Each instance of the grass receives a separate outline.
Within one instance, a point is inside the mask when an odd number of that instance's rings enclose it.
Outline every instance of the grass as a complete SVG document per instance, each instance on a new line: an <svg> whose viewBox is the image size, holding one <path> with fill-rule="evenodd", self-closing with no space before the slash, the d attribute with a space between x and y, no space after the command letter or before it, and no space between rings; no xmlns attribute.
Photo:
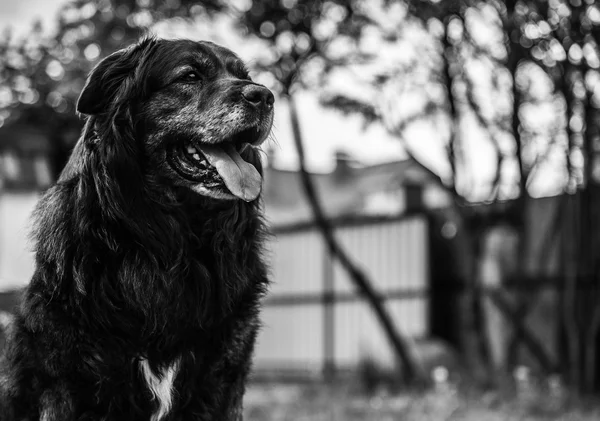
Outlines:
<svg viewBox="0 0 600 421"><path fill-rule="evenodd" d="M383 389L371 394L362 393L356 382L348 381L332 384L254 383L249 385L245 399L245 421L356 421L360 420L377 421L443 421L447 420L474 421L551 421L555 420L574 421L595 421L600 419L600 407L591 403L575 399L565 390L556 383L532 384L513 384L495 391L484 391L467 385L457 386L449 383L439 384L430 390L422 392L403 391L390 393Z"/></svg>

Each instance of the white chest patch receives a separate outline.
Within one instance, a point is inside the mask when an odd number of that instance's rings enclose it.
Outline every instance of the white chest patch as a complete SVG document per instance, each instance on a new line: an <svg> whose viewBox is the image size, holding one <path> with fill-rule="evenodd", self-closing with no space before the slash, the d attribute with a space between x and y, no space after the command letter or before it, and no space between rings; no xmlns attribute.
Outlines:
<svg viewBox="0 0 600 421"><path fill-rule="evenodd" d="M140 361L140 369L148 387L159 405L157 409L151 416L151 421L159 421L165 417L169 412L172 406L173 396L173 383L179 370L179 359L175 360L171 365L157 373L152 370L147 360L143 358Z"/></svg>

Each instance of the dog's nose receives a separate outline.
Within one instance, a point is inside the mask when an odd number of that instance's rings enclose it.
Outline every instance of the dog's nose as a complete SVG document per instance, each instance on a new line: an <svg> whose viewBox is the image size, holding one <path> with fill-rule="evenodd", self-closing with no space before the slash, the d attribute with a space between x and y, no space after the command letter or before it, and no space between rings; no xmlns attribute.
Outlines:
<svg viewBox="0 0 600 421"><path fill-rule="evenodd" d="M248 85L242 89L242 95L247 101L256 106L272 106L274 102L274 96L270 90L262 86L258 85Z"/></svg>

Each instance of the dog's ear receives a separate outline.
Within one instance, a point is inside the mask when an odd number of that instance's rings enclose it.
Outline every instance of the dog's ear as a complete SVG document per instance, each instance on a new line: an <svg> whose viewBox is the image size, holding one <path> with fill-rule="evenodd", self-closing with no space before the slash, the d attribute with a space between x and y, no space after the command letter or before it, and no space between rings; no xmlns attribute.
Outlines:
<svg viewBox="0 0 600 421"><path fill-rule="evenodd" d="M149 37L132 46L118 51L110 55L97 64L90 74L77 102L77 112L84 114L93 115L105 113L112 104L123 98L131 98L131 90L136 73L150 47L156 44L156 39Z"/></svg>

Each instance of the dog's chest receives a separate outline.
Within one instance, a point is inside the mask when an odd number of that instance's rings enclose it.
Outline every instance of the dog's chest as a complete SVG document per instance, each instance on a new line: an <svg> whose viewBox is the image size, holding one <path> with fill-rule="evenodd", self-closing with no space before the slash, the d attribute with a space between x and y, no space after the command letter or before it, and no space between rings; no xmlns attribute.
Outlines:
<svg viewBox="0 0 600 421"><path fill-rule="evenodd" d="M167 367L156 372L151 368L147 360L142 358L139 362L139 367L148 389L152 392L154 400L159 404L157 408L151 417L151 421L160 421L168 414L172 407L173 403L173 397L174 393L173 388L174 381L179 370L180 363L179 359L176 360Z"/></svg>

